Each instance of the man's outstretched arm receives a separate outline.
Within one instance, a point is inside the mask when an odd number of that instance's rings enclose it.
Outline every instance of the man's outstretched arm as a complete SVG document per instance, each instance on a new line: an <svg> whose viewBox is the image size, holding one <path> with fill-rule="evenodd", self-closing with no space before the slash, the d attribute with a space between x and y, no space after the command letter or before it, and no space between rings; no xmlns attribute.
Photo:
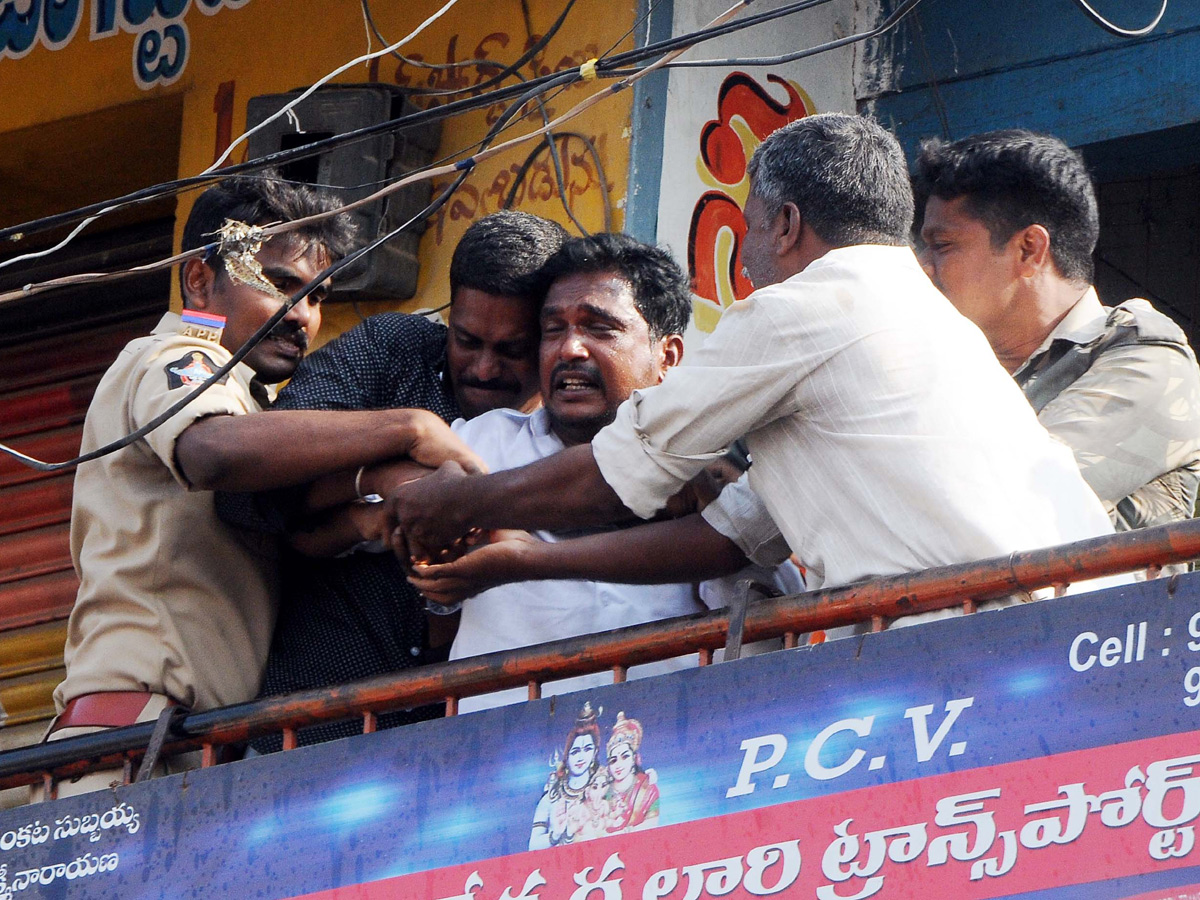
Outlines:
<svg viewBox="0 0 1200 900"><path fill-rule="evenodd" d="M644 524L630 528L555 542L544 542L525 533L499 534L494 542L478 548L452 563L416 567L409 581L428 598L447 604L464 599L496 585L518 581L553 579L583 579L628 584L661 584L694 582L736 573L747 565L747 558L735 542L719 533L697 513L678 519Z"/></svg>
<svg viewBox="0 0 1200 900"><path fill-rule="evenodd" d="M579 445L523 468L475 479L468 485L454 485L453 473L446 472L404 487L390 497L393 516L414 557L437 558L429 552L449 547L473 527L559 530L608 523L636 514L647 520L663 509L669 498L709 463L723 455L732 441L799 409L796 386L803 374L823 362L818 356L763 359L763 340L784 341L772 331L778 324L753 299L730 307L718 328L701 349L698 365L673 369L660 385L638 391L617 410L615 421L597 434L591 446ZM788 346L809 346L812 342L803 328L786 340Z"/></svg>
<svg viewBox="0 0 1200 900"><path fill-rule="evenodd" d="M326 474L404 455L431 468L450 460L467 471L485 471L481 461L436 415L423 410L401 409L397 410L351 411L283 410L237 416L219 415L198 420L184 430L175 443L176 463L194 490L259 491L306 483Z"/></svg>
<svg viewBox="0 0 1200 900"><path fill-rule="evenodd" d="M633 516L606 482L588 445L579 445L526 466L489 475L468 477L458 465L448 464L433 475L401 486L388 497L391 516L407 541L410 555L420 558L434 558L432 552L451 545L473 528L494 529L498 528L543 529L555 531L613 523Z"/></svg>

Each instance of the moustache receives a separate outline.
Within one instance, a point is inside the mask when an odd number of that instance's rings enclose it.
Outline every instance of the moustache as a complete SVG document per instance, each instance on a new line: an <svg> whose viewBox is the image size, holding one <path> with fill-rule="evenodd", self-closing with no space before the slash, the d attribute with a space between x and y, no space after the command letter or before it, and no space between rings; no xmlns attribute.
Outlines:
<svg viewBox="0 0 1200 900"><path fill-rule="evenodd" d="M568 376L573 376L589 382L600 390L604 390L604 380L598 368L590 363L578 361L559 362L552 370L550 380L551 390L561 386L561 381Z"/></svg>
<svg viewBox="0 0 1200 900"><path fill-rule="evenodd" d="M281 322L270 331L267 337L271 339L282 340L293 343L301 350L307 350L309 342L308 334L300 327L292 323Z"/></svg>

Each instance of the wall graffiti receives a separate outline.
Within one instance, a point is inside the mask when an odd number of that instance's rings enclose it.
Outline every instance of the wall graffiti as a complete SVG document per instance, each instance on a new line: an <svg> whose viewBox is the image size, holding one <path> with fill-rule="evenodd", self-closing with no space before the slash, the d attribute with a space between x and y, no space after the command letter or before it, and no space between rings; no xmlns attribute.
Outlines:
<svg viewBox="0 0 1200 900"><path fill-rule="evenodd" d="M693 207L687 245L688 269L694 285L696 326L703 331L711 331L724 308L748 295L754 289L742 273L740 251L746 228L742 212L748 191L747 164L754 150L771 131L814 112L812 100L794 83L771 73L766 80L784 90L786 99L778 100L749 74L735 71L725 78L718 92L717 117L707 122L701 130L696 166L700 179L707 188Z"/></svg>
<svg viewBox="0 0 1200 900"><path fill-rule="evenodd" d="M511 194L511 208L519 209L560 198L551 156L544 150L535 157L522 178L523 159L518 155L486 185L475 184L473 178L464 183L451 202L438 211L430 225L437 246L445 239L447 222L470 222L505 207ZM472 88L493 78L505 63L498 59L495 67L471 65L472 60L491 60L496 52L514 55L516 40L507 32L492 32L478 41L472 49L460 50L461 35L449 35L444 59L435 61L414 52L407 59L439 66L431 69L400 60L390 80L399 86L441 91L457 91ZM561 162L567 204L578 210L577 200L594 190L609 193L613 187L603 181L586 144L566 134L558 134L555 139ZM524 70L524 74L535 77L577 66L599 54L596 44L588 44L551 62L538 55ZM489 105L484 116L488 125L496 123L508 103ZM607 134L586 135L602 160L605 156ZM414 95L414 101L423 106L434 106L454 98ZM545 115L551 119L559 113L551 97L544 105ZM526 52L540 37L534 34L525 41L520 52ZM528 117L541 125L541 115L535 112ZM434 182L435 194L449 182ZM530 141L527 151L532 152L538 145Z"/></svg>
<svg viewBox="0 0 1200 900"><path fill-rule="evenodd" d="M487 185L478 185L469 180L462 185L451 202L438 211L430 225L436 244L442 245L447 222L464 221L468 223L505 207L509 195L514 194L511 208L521 209L558 199L559 193L552 162L547 152L541 152L514 190L514 184L520 173L523 161L518 157L497 173ZM579 208L577 200L592 191L610 192L611 185L602 182L590 154L581 143L570 141L566 135L559 135L556 140L561 160L567 202L574 210ZM601 134L590 138L599 155L604 158L607 135ZM444 188L450 182L434 182L434 194ZM530 150L537 145L531 142Z"/></svg>
<svg viewBox="0 0 1200 900"><path fill-rule="evenodd" d="M399 62L393 76L394 82L400 86L442 91L458 90L474 87L492 78L507 65L502 59L494 59L495 67L472 65L472 61L483 60L492 61L495 51L506 52L514 40L507 32L492 32L480 39L470 51L460 54L458 48L461 35L456 34L449 36L444 60L433 61L418 53L409 54L407 58L415 63L427 63L438 68L428 68L403 61ZM539 54L523 69L522 77L538 77L578 66L599 54L598 45L590 43L550 63ZM524 41L520 51L523 56L541 37L534 34ZM449 98L427 97L429 105L439 104Z"/></svg>

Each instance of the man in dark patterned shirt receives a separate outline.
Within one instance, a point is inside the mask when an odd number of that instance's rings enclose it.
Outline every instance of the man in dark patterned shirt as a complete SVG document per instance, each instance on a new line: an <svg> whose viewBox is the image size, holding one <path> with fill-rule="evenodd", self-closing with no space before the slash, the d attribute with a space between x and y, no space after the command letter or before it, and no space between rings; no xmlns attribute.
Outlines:
<svg viewBox="0 0 1200 900"><path fill-rule="evenodd" d="M533 411L540 403L537 372L539 276L541 267L567 237L560 225L525 213L503 211L481 219L465 232L453 255L450 272L451 302L448 327L418 316L390 312L373 316L306 358L271 410L335 410L426 409L448 422L499 408ZM423 601L409 584L393 553L357 553L332 559L307 557L292 550L283 559L280 611L260 695L268 696L348 682L446 658L456 621L430 640ZM218 495L218 512L234 524L282 534L296 529L305 498L302 491L252 495ZM321 483L328 505L384 490L395 473L387 465L347 472ZM353 722L314 727L299 734L301 745L358 733L362 728ZM440 705L381 715L378 727L391 727L440 715ZM260 752L280 748L279 736L254 742Z"/></svg>

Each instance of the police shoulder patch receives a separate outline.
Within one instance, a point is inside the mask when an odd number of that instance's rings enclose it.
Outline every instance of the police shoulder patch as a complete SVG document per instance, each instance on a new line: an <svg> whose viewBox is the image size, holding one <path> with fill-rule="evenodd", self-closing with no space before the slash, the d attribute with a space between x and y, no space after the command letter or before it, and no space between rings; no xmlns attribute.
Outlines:
<svg viewBox="0 0 1200 900"><path fill-rule="evenodd" d="M212 360L206 353L196 350L192 350L178 360L168 363L164 370L167 376L168 388L172 390L183 387L195 387L207 381L219 367ZM221 379L221 384L227 380L227 376Z"/></svg>

